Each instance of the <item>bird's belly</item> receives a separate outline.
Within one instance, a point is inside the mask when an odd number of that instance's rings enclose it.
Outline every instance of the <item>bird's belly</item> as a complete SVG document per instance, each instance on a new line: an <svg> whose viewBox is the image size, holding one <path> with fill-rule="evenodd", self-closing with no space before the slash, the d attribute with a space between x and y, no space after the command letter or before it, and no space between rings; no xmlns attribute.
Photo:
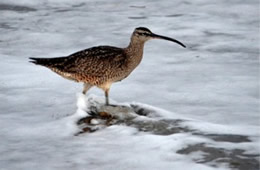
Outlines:
<svg viewBox="0 0 260 170"><path fill-rule="evenodd" d="M98 85L97 86L97 87L103 89L104 91L109 90L111 85L113 82L108 81L102 84Z"/></svg>
<svg viewBox="0 0 260 170"><path fill-rule="evenodd" d="M64 78L66 78L66 79L74 81L79 82L79 81L76 76L76 75L69 73L60 71L60 70L53 68L50 69Z"/></svg>

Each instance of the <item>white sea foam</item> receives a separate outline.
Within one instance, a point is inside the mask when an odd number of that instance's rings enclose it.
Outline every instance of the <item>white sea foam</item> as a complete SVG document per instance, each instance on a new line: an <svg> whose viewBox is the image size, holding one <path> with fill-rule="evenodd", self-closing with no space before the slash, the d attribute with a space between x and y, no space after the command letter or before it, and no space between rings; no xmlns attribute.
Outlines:
<svg viewBox="0 0 260 170"><path fill-rule="evenodd" d="M187 155L177 153L177 151L191 145L204 143L208 146L227 150L240 149L251 155L259 152L259 22L259 2L255 0L249 2L245 1L214 1L197 0L190 2L178 1L124 1L120 2L116 0L107 1L101 0L96 1L84 0L77 1L65 0L1 0L0 4L8 4L9 6L0 7L0 60L0 137L0 169L16 170L25 169L49 170L86 169L119 169L130 170L135 169L166 170L170 169L181 170L197 169L202 170L230 169L224 164L219 164L215 167L202 163L195 163L205 155L200 152L194 152ZM68 55L78 50L98 45L110 45L126 47L134 27L146 26L156 33L165 35L178 39L188 46L186 50L170 42L153 40L145 45L144 56L142 63L128 78L121 82L113 85L110 92L111 102L115 104L135 104L142 108L154 110L148 117L142 116L137 117L135 121L184 120L177 125L203 134L197 135L190 132L182 132L170 135L155 135L149 132L140 132L136 128L123 125L114 125L91 134L85 134L81 136L74 136L79 130L76 122L81 118L87 116L90 97L98 103L104 103L104 94L100 89L94 88L88 92L99 97L78 95L75 102L75 94L82 90L82 85L64 79L43 67L36 66L28 62L28 57L55 57ZM204 134L227 135L239 135L248 136L251 141L237 142L214 141ZM120 113L121 116L136 114L131 112L127 114Z"/></svg>

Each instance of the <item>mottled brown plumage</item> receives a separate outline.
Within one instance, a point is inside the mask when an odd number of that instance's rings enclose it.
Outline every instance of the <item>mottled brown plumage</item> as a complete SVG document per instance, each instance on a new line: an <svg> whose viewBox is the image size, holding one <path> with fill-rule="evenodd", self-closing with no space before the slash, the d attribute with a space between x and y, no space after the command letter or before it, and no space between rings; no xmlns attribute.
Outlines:
<svg viewBox="0 0 260 170"><path fill-rule="evenodd" d="M148 29L143 27L139 27L133 32L129 46L125 48L120 48L109 46L102 46L94 47L77 52L66 57L52 58L31 58L33 63L44 66L50 69L65 78L79 82L83 82L84 86L83 93L85 94L89 88L93 86L97 86L105 91L106 100L106 104L109 104L108 97L109 90L112 83L122 80L125 78L138 66L142 59L143 53L144 43L148 40L153 38L169 40L177 43L184 47L185 47L182 43L174 39L154 34Z"/></svg>

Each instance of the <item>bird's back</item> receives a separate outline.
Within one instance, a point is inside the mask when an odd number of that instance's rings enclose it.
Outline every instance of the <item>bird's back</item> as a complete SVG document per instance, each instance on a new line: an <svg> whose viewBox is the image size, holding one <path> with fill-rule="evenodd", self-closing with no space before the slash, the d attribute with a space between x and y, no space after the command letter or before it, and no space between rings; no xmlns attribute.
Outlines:
<svg viewBox="0 0 260 170"><path fill-rule="evenodd" d="M113 47L109 46L97 46L99 47L94 47L77 52L70 55L66 57L50 58L31 58L33 63L47 67L64 77L71 80L87 82L91 84L96 85L101 84L109 80L114 81L118 81L124 77L124 72L127 66L127 59L126 54L122 48Z"/></svg>

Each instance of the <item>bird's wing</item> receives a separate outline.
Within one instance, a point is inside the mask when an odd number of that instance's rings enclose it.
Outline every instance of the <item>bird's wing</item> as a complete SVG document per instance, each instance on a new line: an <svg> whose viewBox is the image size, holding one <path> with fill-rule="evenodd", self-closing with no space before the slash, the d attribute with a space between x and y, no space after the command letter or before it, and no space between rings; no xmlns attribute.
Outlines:
<svg viewBox="0 0 260 170"><path fill-rule="evenodd" d="M58 69L64 72L81 76L94 77L103 77L108 74L112 74L111 71L115 71L118 70L119 72L125 62L126 58L126 56L123 50L124 49L108 46L97 46L99 47L95 47L83 50L70 55L66 58L62 64L57 67L59 67Z"/></svg>

